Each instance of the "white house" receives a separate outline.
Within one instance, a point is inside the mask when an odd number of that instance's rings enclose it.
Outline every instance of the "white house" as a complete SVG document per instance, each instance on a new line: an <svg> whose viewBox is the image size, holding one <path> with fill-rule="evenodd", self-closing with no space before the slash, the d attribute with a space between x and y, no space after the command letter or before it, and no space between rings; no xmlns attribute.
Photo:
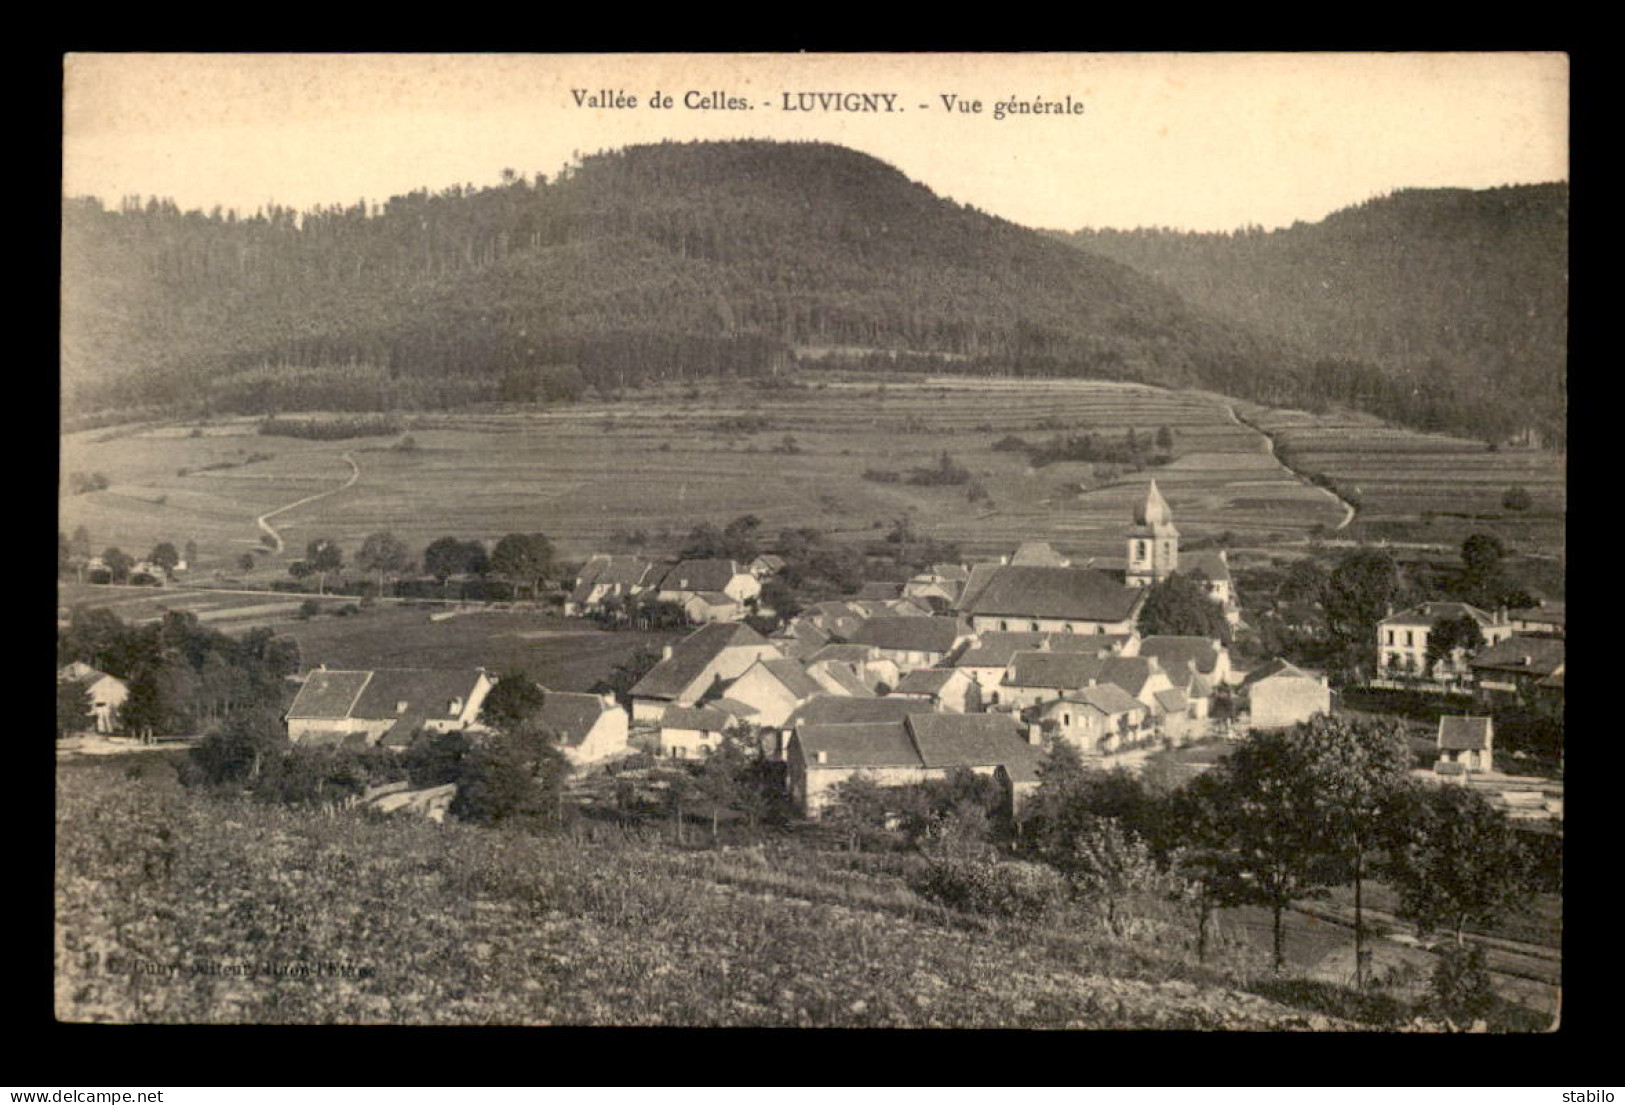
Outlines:
<svg viewBox="0 0 1625 1105"><path fill-rule="evenodd" d="M558 734L559 746L572 765L579 766L597 762L621 753L628 747L629 719L628 712L618 704L613 694L601 695L544 690L543 700L533 719Z"/></svg>
<svg viewBox="0 0 1625 1105"><path fill-rule="evenodd" d="M83 662L76 661L59 670L57 677L58 684L77 684L83 687L89 696L95 731L102 734L113 733L118 721L117 713L128 697L128 686L126 682L91 667Z"/></svg>
<svg viewBox="0 0 1625 1105"><path fill-rule="evenodd" d="M732 623L716 623L700 628L673 646L665 646L662 659L631 690L633 723L658 723L666 709L672 705L695 705L717 685L737 678L759 659L777 657L781 655L772 643L745 625Z"/></svg>
<svg viewBox="0 0 1625 1105"><path fill-rule="evenodd" d="M1331 691L1325 678L1303 670L1282 659L1274 659L1252 672L1242 681L1241 687L1248 701L1252 728L1275 728L1291 726L1331 711Z"/></svg>

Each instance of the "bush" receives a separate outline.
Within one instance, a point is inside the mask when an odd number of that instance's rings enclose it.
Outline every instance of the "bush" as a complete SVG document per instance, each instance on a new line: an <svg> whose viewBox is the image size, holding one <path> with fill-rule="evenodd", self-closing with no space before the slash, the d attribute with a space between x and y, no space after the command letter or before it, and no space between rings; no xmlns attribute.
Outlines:
<svg viewBox="0 0 1625 1105"><path fill-rule="evenodd" d="M934 861L909 879L910 888L922 897L957 910L1024 923L1039 923L1060 908L1068 896L1065 879L1050 868L1033 863L951 858Z"/></svg>
<svg viewBox="0 0 1625 1105"><path fill-rule="evenodd" d="M1462 1025L1485 1018L1497 1004L1482 948L1475 944L1466 947L1454 946L1446 948L1442 953L1432 975L1429 1004L1432 1014Z"/></svg>
<svg viewBox="0 0 1625 1105"><path fill-rule="evenodd" d="M301 619L309 619L319 614L321 609L320 603L313 599L308 599L301 603L298 612Z"/></svg>

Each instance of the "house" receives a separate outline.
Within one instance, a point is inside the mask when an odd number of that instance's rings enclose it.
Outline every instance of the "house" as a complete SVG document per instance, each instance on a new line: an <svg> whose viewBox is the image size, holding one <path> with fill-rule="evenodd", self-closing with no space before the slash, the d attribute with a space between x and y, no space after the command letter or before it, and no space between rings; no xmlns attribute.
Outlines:
<svg viewBox="0 0 1625 1105"><path fill-rule="evenodd" d="M1200 577L1200 581L1208 596L1222 607L1227 621L1232 625L1240 624L1240 609L1236 598L1226 550L1194 550L1181 552L1181 574L1188 577Z"/></svg>
<svg viewBox="0 0 1625 1105"><path fill-rule="evenodd" d="M934 564L905 583L903 589L903 596L919 601L945 603L949 609L957 602L969 577L969 570L961 564Z"/></svg>
<svg viewBox="0 0 1625 1105"><path fill-rule="evenodd" d="M1008 559L1008 564L1019 566L1070 567L1071 561L1062 555L1047 542L1041 541L1029 541L1021 544Z"/></svg>
<svg viewBox="0 0 1625 1105"><path fill-rule="evenodd" d="M419 731L438 733L479 729L478 717L484 701L495 682L482 668L338 670L321 668L309 673L285 716L288 738L293 743L313 747L329 746L360 747L382 745L397 750L406 748Z"/></svg>
<svg viewBox="0 0 1625 1105"><path fill-rule="evenodd" d="M873 693L878 693L882 687L889 688L896 686L901 678L901 672L896 662L884 655L877 646L847 643L830 643L802 658L809 674L820 680L817 668L827 664L838 664L850 667ZM846 693L830 687L831 693Z"/></svg>
<svg viewBox="0 0 1625 1105"><path fill-rule="evenodd" d="M805 673L820 687L820 693L853 697L871 698L876 696L875 686L864 673L862 665L834 659L815 662L806 662Z"/></svg>
<svg viewBox="0 0 1625 1105"><path fill-rule="evenodd" d="M725 687L725 693L728 698L751 707L754 711L752 722L760 726L778 728L798 706L816 694L826 693L826 688L811 677L797 661L781 657L765 657L759 659L741 675Z"/></svg>
<svg viewBox="0 0 1625 1105"><path fill-rule="evenodd" d="M720 744L726 732L743 723L754 723L753 709L730 699L721 699L701 706L671 706L664 713L660 725L657 754L663 757L682 759L701 759Z"/></svg>
<svg viewBox="0 0 1625 1105"><path fill-rule="evenodd" d="M1095 684L1063 695L1040 705L1031 716L1086 755L1099 755L1114 752L1149 738L1155 734L1151 708L1119 687L1109 684Z"/></svg>
<svg viewBox="0 0 1625 1105"><path fill-rule="evenodd" d="M741 605L759 596L761 589L761 580L730 558L683 559L665 571L653 586L659 600L686 606L693 596L703 593L721 594Z"/></svg>
<svg viewBox="0 0 1625 1105"><path fill-rule="evenodd" d="M871 646L896 664L901 675L915 669L935 666L945 658L958 642L970 635L956 618L942 617L887 616L866 618L850 637L852 643Z"/></svg>
<svg viewBox="0 0 1625 1105"><path fill-rule="evenodd" d="M118 723L118 712L128 697L128 686L125 681L93 668L82 662L74 661L57 672L57 685L76 684L84 688L89 698L95 733L111 734Z"/></svg>
<svg viewBox="0 0 1625 1105"><path fill-rule="evenodd" d="M1099 681L1105 669L1105 659L1097 655L1036 649L1015 652L998 685L998 702L1021 708L1032 707L1061 697L1068 692L1081 690Z"/></svg>
<svg viewBox="0 0 1625 1105"><path fill-rule="evenodd" d="M1165 669L1177 662L1187 663L1193 671L1201 675L1213 686L1230 680L1231 662L1227 648L1219 640L1195 636L1151 635L1140 639L1137 655L1156 657Z"/></svg>
<svg viewBox="0 0 1625 1105"><path fill-rule="evenodd" d="M770 639L785 656L801 660L805 660L831 641L830 635L819 628L808 618L798 617L776 631Z"/></svg>
<svg viewBox="0 0 1625 1105"><path fill-rule="evenodd" d="M818 818L829 803L836 786L860 773L883 786L911 786L961 770L992 776L1004 765L1007 777L1019 777L1025 785L1036 782L1037 768L1043 755L1035 734L1027 734L1010 715L923 713L889 721L805 725L795 729L786 752L789 790L797 808L807 816Z"/></svg>
<svg viewBox="0 0 1625 1105"><path fill-rule="evenodd" d="M779 555L768 553L760 554L748 563L747 570L760 581L782 573L786 566L786 561Z"/></svg>
<svg viewBox="0 0 1625 1105"><path fill-rule="evenodd" d="M692 592L678 602L689 621L696 624L705 624L714 622L739 621L747 615L748 611L744 604L723 592L713 591Z"/></svg>
<svg viewBox="0 0 1625 1105"><path fill-rule="evenodd" d="M732 623L713 623L695 631L676 644L665 646L661 660L631 689L633 723L657 723L670 705L695 705L717 685L735 679L759 659L781 656L772 643L745 625Z"/></svg>
<svg viewBox="0 0 1625 1105"><path fill-rule="evenodd" d="M782 759L787 750L790 738L797 729L809 725L845 724L900 720L912 714L935 712L935 705L920 699L887 696L866 698L821 694L813 697L796 709L780 729L778 739L767 751L771 758Z"/></svg>
<svg viewBox="0 0 1625 1105"><path fill-rule="evenodd" d="M1101 655L1111 654L1132 655L1137 654L1138 638L1131 634L1106 634L1084 635L1056 633L1008 632L983 632L958 647L950 656L948 663L971 674L985 690L988 704L997 704L1000 684L1014 654L1019 651L1040 650Z"/></svg>
<svg viewBox="0 0 1625 1105"><path fill-rule="evenodd" d="M891 697L917 698L931 703L941 710L957 713L979 713L982 708L981 688L975 679L963 668L922 668L907 673L891 691Z"/></svg>
<svg viewBox="0 0 1625 1105"><path fill-rule="evenodd" d="M647 589L649 577L657 571L654 565L638 556L597 554L587 559L575 581L575 586L565 602L563 611L566 616L579 616L600 611L605 600L611 598L628 599Z"/></svg>
<svg viewBox="0 0 1625 1105"><path fill-rule="evenodd" d="M854 598L857 601L880 602L890 602L903 597L903 584L898 582L878 581L868 581L863 583Z"/></svg>
<svg viewBox="0 0 1625 1105"><path fill-rule="evenodd" d="M1546 635L1560 637L1565 636L1566 622L1566 603L1562 601L1543 600L1535 607L1516 609L1508 611L1508 621L1516 635Z"/></svg>
<svg viewBox="0 0 1625 1105"><path fill-rule="evenodd" d="M1420 675L1428 669L1427 647L1430 634L1437 623L1467 617L1477 625L1486 646L1493 646L1512 636L1514 630L1504 616L1494 615L1465 602L1426 602L1397 613L1391 613L1377 624L1379 671ZM1470 674L1467 649L1456 648L1436 665L1432 673L1433 678L1442 682L1457 682Z"/></svg>
<svg viewBox="0 0 1625 1105"><path fill-rule="evenodd" d="M560 748L572 765L579 766L600 761L623 752L628 746L629 721L627 711L618 704L613 694L601 695L544 690L542 704L533 716L535 721L558 735Z"/></svg>
<svg viewBox="0 0 1625 1105"><path fill-rule="evenodd" d="M1539 684L1563 674L1565 666L1565 639L1552 637L1513 636L1480 653L1470 661L1470 667L1476 677L1479 697L1488 702L1515 700L1533 705L1543 694L1550 694L1554 687L1549 682L1543 690ZM1560 679L1554 686L1560 693L1562 684Z"/></svg>
<svg viewBox="0 0 1625 1105"><path fill-rule="evenodd" d="M1299 668L1282 659L1274 659L1248 674L1240 685L1249 701L1251 726L1256 729L1288 727L1331 712L1331 691L1326 679Z"/></svg>
<svg viewBox="0 0 1625 1105"><path fill-rule="evenodd" d="M1490 717L1456 716L1442 716L1439 721L1437 741L1439 754L1435 767L1435 773L1452 775L1458 772L1441 770L1447 765L1456 765L1466 782L1466 772L1492 772L1493 723Z"/></svg>
<svg viewBox="0 0 1625 1105"><path fill-rule="evenodd" d="M1011 565L978 565L973 568L957 608L976 632L1044 632L1086 634L1130 634L1145 593L1115 580L1103 572L1087 568Z"/></svg>

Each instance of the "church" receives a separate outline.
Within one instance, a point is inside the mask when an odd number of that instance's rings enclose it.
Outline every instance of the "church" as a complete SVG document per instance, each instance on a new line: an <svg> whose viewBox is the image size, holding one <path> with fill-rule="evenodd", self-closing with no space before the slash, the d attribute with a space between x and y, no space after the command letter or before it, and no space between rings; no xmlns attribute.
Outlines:
<svg viewBox="0 0 1625 1105"><path fill-rule="evenodd" d="M1047 632L1091 634L1127 634L1133 632L1146 589L1175 572L1201 577L1211 598L1220 603L1232 624L1239 619L1224 551L1187 553L1182 563L1177 529L1167 502L1152 479L1144 502L1137 504L1126 537L1126 561L1119 571L1093 561L1090 566L1074 567L1065 558L1033 555L1034 546L1024 545L1014 558L973 566L956 608L975 632Z"/></svg>

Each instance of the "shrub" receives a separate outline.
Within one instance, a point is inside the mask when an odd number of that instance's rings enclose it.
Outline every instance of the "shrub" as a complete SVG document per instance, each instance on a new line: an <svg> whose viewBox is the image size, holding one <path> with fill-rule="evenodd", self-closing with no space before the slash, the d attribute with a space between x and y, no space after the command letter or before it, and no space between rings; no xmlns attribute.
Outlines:
<svg viewBox="0 0 1625 1105"><path fill-rule="evenodd" d="M308 599L301 603L298 612L301 619L308 619L319 614L321 608L319 603L313 599Z"/></svg>
<svg viewBox="0 0 1625 1105"><path fill-rule="evenodd" d="M1022 862L998 862L993 860L948 858L935 861L909 878L909 887L922 897L957 910L1024 923L1038 923L1057 910L1067 898L1067 886L1061 875L1046 866Z"/></svg>
<svg viewBox="0 0 1625 1105"><path fill-rule="evenodd" d="M1467 1024L1484 1018L1495 1008L1496 1000L1481 946L1475 945L1465 946L1451 946L1443 951L1433 972L1429 1003L1431 1013L1459 1024Z"/></svg>

